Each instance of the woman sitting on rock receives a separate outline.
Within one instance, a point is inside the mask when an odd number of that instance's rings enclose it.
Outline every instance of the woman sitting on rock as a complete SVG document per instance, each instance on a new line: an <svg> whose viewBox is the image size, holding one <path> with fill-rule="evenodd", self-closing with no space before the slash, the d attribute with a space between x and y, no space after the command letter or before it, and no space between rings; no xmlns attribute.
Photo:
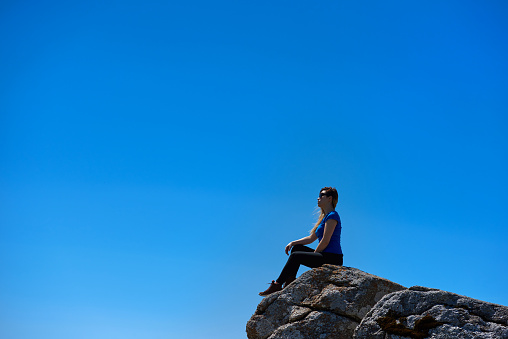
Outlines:
<svg viewBox="0 0 508 339"><path fill-rule="evenodd" d="M270 294L281 290L295 280L300 264L312 268L320 267L324 264L343 265L343 256L340 243L341 227L341 222L338 214L335 210L338 200L338 194L336 189L331 187L324 187L320 192L317 202L321 210L318 220L308 236L298 240L290 242L285 248L286 255L291 249L291 254L279 277L271 283L268 289L258 294L262 296L266 296ZM315 250L303 245L310 244L316 240L320 240Z"/></svg>

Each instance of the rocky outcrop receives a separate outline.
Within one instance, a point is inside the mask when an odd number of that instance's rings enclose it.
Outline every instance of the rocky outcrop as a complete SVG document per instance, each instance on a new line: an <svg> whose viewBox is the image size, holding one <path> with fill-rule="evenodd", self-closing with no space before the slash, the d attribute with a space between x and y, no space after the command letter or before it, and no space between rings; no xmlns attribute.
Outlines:
<svg viewBox="0 0 508 339"><path fill-rule="evenodd" d="M307 272L286 288L263 299L247 324L247 335L249 339L294 339L319 338L394 339L453 338L508 339L508 307L485 302L449 292L422 287L412 287L408 289L390 281L349 267L328 265Z"/></svg>
<svg viewBox="0 0 508 339"><path fill-rule="evenodd" d="M258 306L256 311L247 324L247 334L249 339L304 338L352 338L355 329L370 310L383 296L392 292L405 289L403 286L350 267L328 265L307 272L282 291L273 294L265 298Z"/></svg>
<svg viewBox="0 0 508 339"><path fill-rule="evenodd" d="M372 308L356 329L354 338L360 339L423 338L460 338L491 339L508 338L508 307L485 302L452 293L439 290L416 286L408 289L387 295Z"/></svg>

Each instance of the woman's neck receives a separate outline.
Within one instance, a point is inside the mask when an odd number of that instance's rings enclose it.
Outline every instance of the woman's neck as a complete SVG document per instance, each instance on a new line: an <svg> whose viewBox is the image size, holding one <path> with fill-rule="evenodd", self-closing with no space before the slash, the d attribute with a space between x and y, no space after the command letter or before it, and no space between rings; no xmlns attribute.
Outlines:
<svg viewBox="0 0 508 339"><path fill-rule="evenodd" d="M323 208L323 212L325 216L326 215L334 210L335 209L331 206L326 206Z"/></svg>

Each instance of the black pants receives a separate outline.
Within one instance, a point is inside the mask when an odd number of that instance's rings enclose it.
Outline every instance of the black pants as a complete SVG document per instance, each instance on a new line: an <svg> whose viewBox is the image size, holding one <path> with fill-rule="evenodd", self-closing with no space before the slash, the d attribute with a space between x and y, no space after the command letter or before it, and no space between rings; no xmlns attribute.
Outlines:
<svg viewBox="0 0 508 339"><path fill-rule="evenodd" d="M314 253L314 250L306 246L300 245L294 245L288 260L279 277L276 281L279 283L284 283L287 279L296 277L299 268L301 264L308 267L313 268L319 267L324 264L343 265L343 255L339 254L322 252L320 253Z"/></svg>

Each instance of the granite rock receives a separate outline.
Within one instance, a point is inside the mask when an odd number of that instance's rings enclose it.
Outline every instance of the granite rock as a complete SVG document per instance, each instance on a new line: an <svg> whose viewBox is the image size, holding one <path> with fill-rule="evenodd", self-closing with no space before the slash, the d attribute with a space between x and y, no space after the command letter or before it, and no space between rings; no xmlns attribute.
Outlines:
<svg viewBox="0 0 508 339"><path fill-rule="evenodd" d="M482 301L440 290L416 286L408 289L395 292L384 296L370 311L363 319L361 323L355 330L354 339L389 339L412 338L421 339L425 338L442 339L495 339L508 338L508 307Z"/></svg>
<svg viewBox="0 0 508 339"><path fill-rule="evenodd" d="M328 265L308 271L283 290L264 298L258 306L255 313L247 323L247 335L249 339L316 338L352 338L355 329L372 307L386 295L396 291L406 290L403 286L351 267Z"/></svg>

